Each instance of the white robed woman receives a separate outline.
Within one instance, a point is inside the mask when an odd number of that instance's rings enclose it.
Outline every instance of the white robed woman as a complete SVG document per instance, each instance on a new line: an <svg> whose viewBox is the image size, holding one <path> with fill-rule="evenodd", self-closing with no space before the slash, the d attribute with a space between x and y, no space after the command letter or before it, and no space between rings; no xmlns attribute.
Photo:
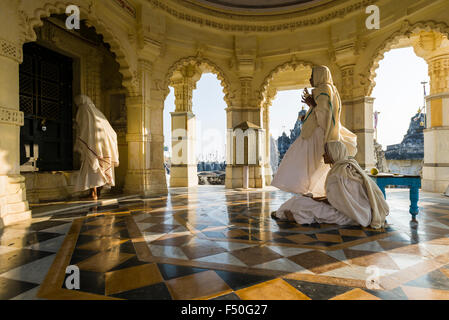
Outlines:
<svg viewBox="0 0 449 320"><path fill-rule="evenodd" d="M349 156L346 145L339 141L329 141L325 146L324 162L332 165L332 167L327 176L325 184L327 199L323 198L314 199L303 195L296 195L281 206L277 211L273 213L273 217L280 219L294 221L300 224L306 224L319 223L345 225L359 225L375 229L384 228L386 221L386 217L389 213L389 207L381 190L371 178L367 175L354 158Z"/></svg>
<svg viewBox="0 0 449 320"><path fill-rule="evenodd" d="M114 167L119 166L119 157L117 139L117 135L104 115L101 111L97 109L91 99L87 96L82 95L75 97L75 103L78 107L76 118L77 132L77 136L75 144L75 150L81 154L81 166L76 187L77 191L82 191L91 189L91 194L94 201L98 199L101 188L105 186L110 187L115 186L115 180Z"/></svg>
<svg viewBox="0 0 449 320"><path fill-rule="evenodd" d="M326 66L314 66L310 82L314 88L311 96L305 88L303 102L309 105L310 109L306 115L300 135L287 151L273 180L272 185L284 191L299 194L306 194L311 193L315 196L325 196L324 186L325 179L330 167L323 162L324 144L329 141L334 140L343 141L352 157L357 153L357 136L340 124L341 100L337 89L334 85L330 71Z"/></svg>

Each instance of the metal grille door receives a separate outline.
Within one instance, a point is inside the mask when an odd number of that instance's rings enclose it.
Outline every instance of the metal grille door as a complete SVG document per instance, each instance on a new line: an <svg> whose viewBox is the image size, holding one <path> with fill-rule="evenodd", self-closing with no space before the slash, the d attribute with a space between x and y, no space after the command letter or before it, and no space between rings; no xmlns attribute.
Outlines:
<svg viewBox="0 0 449 320"><path fill-rule="evenodd" d="M60 171L73 169L72 110L72 84L73 78L72 59L33 43L24 45L24 60L20 67L20 110L24 112L25 123L21 130L21 164L26 163L25 144L31 145L31 151L36 143L39 147L39 158L37 164L40 171Z"/></svg>

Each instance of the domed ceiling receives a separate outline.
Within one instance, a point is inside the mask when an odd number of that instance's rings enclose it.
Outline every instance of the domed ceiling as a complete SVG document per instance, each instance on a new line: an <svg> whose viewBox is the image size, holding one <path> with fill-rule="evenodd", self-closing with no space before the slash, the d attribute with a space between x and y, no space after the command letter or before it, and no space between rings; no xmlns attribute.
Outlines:
<svg viewBox="0 0 449 320"><path fill-rule="evenodd" d="M213 9L220 9L228 11L266 11L280 11L294 9L299 9L311 7L316 5L320 5L326 3L332 2L332 0L185 0L190 3Z"/></svg>
<svg viewBox="0 0 449 320"><path fill-rule="evenodd" d="M281 8L299 5L306 3L316 2L316 0L258 0L256 1L252 0L199 0L199 2L210 3L208 4L215 5L224 6L229 8L242 9L268 9Z"/></svg>

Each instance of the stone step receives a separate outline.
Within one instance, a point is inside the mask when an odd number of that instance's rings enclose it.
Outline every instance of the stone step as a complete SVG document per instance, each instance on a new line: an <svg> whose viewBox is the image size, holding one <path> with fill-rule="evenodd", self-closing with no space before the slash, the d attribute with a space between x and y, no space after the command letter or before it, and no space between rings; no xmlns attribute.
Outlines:
<svg viewBox="0 0 449 320"><path fill-rule="evenodd" d="M29 210L28 202L26 201L20 201L22 202L8 203L7 205L7 209L8 215L10 214L14 214L21 213L25 212Z"/></svg>

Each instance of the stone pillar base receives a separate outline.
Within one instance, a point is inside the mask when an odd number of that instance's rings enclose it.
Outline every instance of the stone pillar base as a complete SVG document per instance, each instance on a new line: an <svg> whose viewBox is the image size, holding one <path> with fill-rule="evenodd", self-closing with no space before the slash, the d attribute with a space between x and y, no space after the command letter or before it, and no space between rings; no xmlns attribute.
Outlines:
<svg viewBox="0 0 449 320"><path fill-rule="evenodd" d="M190 187L197 186L198 184L197 165L172 165L170 169L170 187Z"/></svg>
<svg viewBox="0 0 449 320"><path fill-rule="evenodd" d="M226 180L225 184L227 189L243 188L243 165L228 165L226 168ZM264 167L251 165L249 167L249 181L248 188L263 188L266 184L266 180Z"/></svg>
<svg viewBox="0 0 449 320"><path fill-rule="evenodd" d="M166 182L165 169L160 170L152 169L146 170L129 170L127 174L124 192L128 194L138 194L146 196L163 194L167 194L168 191Z"/></svg>
<svg viewBox="0 0 449 320"><path fill-rule="evenodd" d="M271 165L270 166L269 164L265 166L265 186L270 186L272 182L273 178L273 174L272 170Z"/></svg>
<svg viewBox="0 0 449 320"><path fill-rule="evenodd" d="M20 175L2 175L0 178L0 227L8 226L25 220L31 219L31 212L29 209L28 201L26 201L26 197L25 178Z"/></svg>
<svg viewBox="0 0 449 320"><path fill-rule="evenodd" d="M344 115L342 115L342 123L352 132L357 135L357 148L358 152L355 158L363 169L370 169L375 167L374 150L374 140L373 117L373 108L374 98L368 97L360 97L353 100L343 101L342 106L344 111Z"/></svg>
<svg viewBox="0 0 449 320"><path fill-rule="evenodd" d="M422 190L424 191L438 193L445 193L448 189L449 183L449 179L445 180L435 180L423 179L422 182ZM446 172L446 176L449 176L449 168L447 168Z"/></svg>

